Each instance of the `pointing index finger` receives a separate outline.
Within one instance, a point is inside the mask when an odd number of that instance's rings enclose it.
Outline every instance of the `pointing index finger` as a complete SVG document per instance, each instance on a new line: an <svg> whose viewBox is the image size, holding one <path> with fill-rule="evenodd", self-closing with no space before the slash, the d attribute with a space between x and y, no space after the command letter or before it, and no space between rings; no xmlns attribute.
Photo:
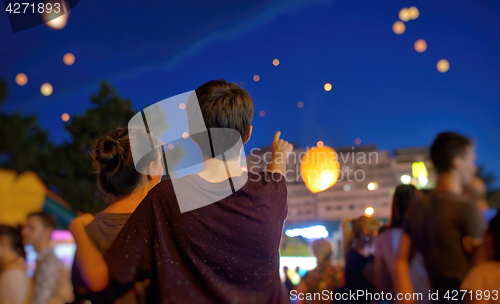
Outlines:
<svg viewBox="0 0 500 304"><path fill-rule="evenodd" d="M274 136L274 141L276 142L280 139L281 131L277 131Z"/></svg>

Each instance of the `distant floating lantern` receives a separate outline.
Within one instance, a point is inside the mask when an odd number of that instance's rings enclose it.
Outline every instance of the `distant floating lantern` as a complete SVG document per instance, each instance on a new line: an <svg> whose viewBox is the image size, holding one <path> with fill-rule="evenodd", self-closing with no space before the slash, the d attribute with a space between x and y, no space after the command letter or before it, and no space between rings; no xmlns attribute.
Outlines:
<svg viewBox="0 0 500 304"><path fill-rule="evenodd" d="M392 29L395 34L400 35L404 33L406 29L406 28L405 24L401 21L396 21L393 25Z"/></svg>
<svg viewBox="0 0 500 304"><path fill-rule="evenodd" d="M20 73L16 75L15 80L16 84L20 85L18 86L23 86L27 84L28 80L27 75L23 73Z"/></svg>
<svg viewBox="0 0 500 304"><path fill-rule="evenodd" d="M439 60L436 67L439 72L444 73L448 71L450 67L450 66L449 62L445 59L440 59L442 60Z"/></svg>
<svg viewBox="0 0 500 304"><path fill-rule="evenodd" d="M65 122L69 121L70 117L71 116L67 113L63 113L61 116L61 119Z"/></svg>
<svg viewBox="0 0 500 304"><path fill-rule="evenodd" d="M410 12L408 8L402 8L399 12L398 16L401 21L406 22L410 20Z"/></svg>
<svg viewBox="0 0 500 304"><path fill-rule="evenodd" d="M275 59L274 58L273 63L274 66L278 66L280 63L281 62L277 59Z"/></svg>
<svg viewBox="0 0 500 304"><path fill-rule="evenodd" d="M63 57L63 61L66 65L70 66L68 65L73 65L75 61L75 57L74 54L70 53L66 53Z"/></svg>
<svg viewBox="0 0 500 304"><path fill-rule="evenodd" d="M332 85L330 83L326 83L324 86L325 91L330 91L332 89Z"/></svg>
<svg viewBox="0 0 500 304"><path fill-rule="evenodd" d="M425 52L427 48L427 44L425 40L421 39L419 39L415 42L414 46L415 50L419 53L421 53Z"/></svg>
<svg viewBox="0 0 500 304"><path fill-rule="evenodd" d="M254 81L257 82L260 80L260 76L258 75L254 75L253 78Z"/></svg>
<svg viewBox="0 0 500 304"><path fill-rule="evenodd" d="M66 26L69 15L69 11L65 13L64 13L64 9L61 5L58 13L56 13L57 10L55 5L56 3L60 5L62 3L60 2L55 2L53 3L49 1L48 0L45 4L46 7L49 4L53 5L52 6L52 12L48 13L44 13L43 12L42 17L45 22L50 28L58 30L62 29ZM61 16L57 17L55 17L59 15ZM59 14L63 13L62 15Z"/></svg>
<svg viewBox="0 0 500 304"><path fill-rule="evenodd" d="M308 150L301 160L300 171L304 173L302 175L305 184L309 190L313 193L321 192L333 186L337 181L339 174L339 164L337 160L337 155L334 149L323 145L322 147L315 147Z"/></svg>
<svg viewBox="0 0 500 304"><path fill-rule="evenodd" d="M299 101L297 104L298 108L303 108L304 104L302 101Z"/></svg>
<svg viewBox="0 0 500 304"><path fill-rule="evenodd" d="M53 88L51 84L49 83L45 83L41 85L40 90L42 95L46 96L50 96L53 92Z"/></svg>
<svg viewBox="0 0 500 304"><path fill-rule="evenodd" d="M413 6L409 8L408 11L410 19L413 20L417 19L419 16L419 10L414 6Z"/></svg>

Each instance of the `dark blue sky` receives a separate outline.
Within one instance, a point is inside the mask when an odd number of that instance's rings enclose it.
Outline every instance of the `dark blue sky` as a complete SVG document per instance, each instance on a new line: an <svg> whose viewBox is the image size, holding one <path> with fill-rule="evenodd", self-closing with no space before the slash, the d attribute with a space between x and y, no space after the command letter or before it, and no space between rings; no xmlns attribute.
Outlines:
<svg viewBox="0 0 500 304"><path fill-rule="evenodd" d="M0 13L0 76L8 76L12 92L2 111L38 114L41 124L51 132L52 139L58 142L69 138L65 132L61 114L67 111L70 115L83 112L89 105L89 95L97 91L99 80L108 79L124 97L130 98L137 110L168 97L191 90L210 79L222 77L242 84L250 93L255 103L254 132L247 149L269 144L275 130L281 129L284 138L303 147L314 145L319 139L331 146L354 145L355 138L360 138L363 144L377 144L380 149L428 145L439 131L453 130L474 138L478 147L478 164L484 164L500 178L500 136L500 2L479 0L408 1L404 0L373 1L349 0L327 1L300 0L288 1L144 1L82 1L72 10L66 27L61 30L53 30L44 25L12 35L6 13ZM420 18L406 22L406 32L400 36L392 33L392 24L397 21L399 9L415 5L420 11ZM55 92L49 97L40 95L40 84L50 81ZM428 50L421 54L412 49L416 39L426 39ZM436 71L436 62L444 58L450 62L450 69L446 74ZM14 79L20 71L28 75L28 85L21 87L16 85ZM76 63L71 66L65 66L61 59L67 51L76 55ZM322 87L328 81L334 88L328 93ZM258 83L251 79L256 73L262 78ZM281 61L276 68L271 62L276 58ZM302 110L297 107L297 101L305 102ZM260 110L266 111L264 118L257 115Z"/></svg>

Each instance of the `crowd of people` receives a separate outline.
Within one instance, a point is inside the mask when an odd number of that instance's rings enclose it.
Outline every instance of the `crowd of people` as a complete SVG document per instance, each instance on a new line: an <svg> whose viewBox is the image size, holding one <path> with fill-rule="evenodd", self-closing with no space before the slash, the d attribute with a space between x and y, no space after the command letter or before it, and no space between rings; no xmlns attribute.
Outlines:
<svg viewBox="0 0 500 304"><path fill-rule="evenodd" d="M317 239L312 244L312 251L317 260L317 266L305 274L296 287L288 279L283 283L279 276L280 243L287 214L287 190L285 178L286 158L294 149L277 131L272 142L273 158L266 169L258 174L241 170L239 153L228 153L222 159L214 156L214 147L205 145L203 136L190 136L200 147L203 163L201 172L177 178L189 199L196 202L207 196L221 198L214 203L186 212L181 212L171 178L160 181L163 174L162 155L159 150L153 150L136 163L131 152L131 142L148 146L151 138L132 128L119 128L96 141L92 152L99 188L110 197L108 208L96 214L84 214L74 219L69 227L77 245L74 265L70 273L54 254L50 246L50 235L56 225L52 216L42 212L29 215L21 231L5 226L0 227L0 304L105 303L253 303L410 302L471 302L482 301L499 302L500 278L500 216L488 217L484 184L476 176L474 144L469 139L454 133L442 133L437 136L430 150L430 156L439 175L436 188L424 194L411 185L400 185L395 190L390 221L384 226L374 218L365 216L344 221L341 226L343 265L331 264L332 248L328 239ZM195 91L198 103L209 138L212 127L237 130L244 145L252 134L253 103L248 93L236 84L220 79L207 82ZM360 290L367 294L423 294L422 298L383 299L340 297ZM38 254L37 267L32 281L26 276L24 244L31 244ZM223 151L238 144L231 140L223 140ZM189 121L193 106L188 99L186 109ZM234 192L228 194L226 184L228 180Z"/></svg>

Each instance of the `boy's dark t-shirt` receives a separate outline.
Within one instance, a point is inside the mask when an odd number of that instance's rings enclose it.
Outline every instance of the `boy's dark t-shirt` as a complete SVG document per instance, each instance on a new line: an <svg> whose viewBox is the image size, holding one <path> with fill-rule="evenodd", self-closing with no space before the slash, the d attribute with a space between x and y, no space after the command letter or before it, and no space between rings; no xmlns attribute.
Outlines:
<svg viewBox="0 0 500 304"><path fill-rule="evenodd" d="M464 249L462 240L466 236L481 238L485 228L485 224L477 207L470 201L461 196L448 192L434 190L430 192L420 201L413 204L408 211L405 218L404 231L410 236L413 249L422 252L432 286L435 290L441 281L452 279L461 282L470 267L470 255Z"/></svg>
<svg viewBox="0 0 500 304"><path fill-rule="evenodd" d="M287 194L286 183L282 175L265 171L258 174L248 172L248 180L245 184L242 177L232 177L233 184L243 181L243 187L228 197L209 205L181 214L171 180L165 180L154 187L133 213L105 255L105 259L109 267L110 285L106 293L108 297L113 299L118 297L131 288L134 282L150 278L151 284L148 289L148 303L288 303L288 297L283 291L279 275L279 247L283 226L287 213ZM196 184L189 194L194 199L213 195L220 191L225 192L227 183L211 183L196 175L189 175L178 179L183 185Z"/></svg>

